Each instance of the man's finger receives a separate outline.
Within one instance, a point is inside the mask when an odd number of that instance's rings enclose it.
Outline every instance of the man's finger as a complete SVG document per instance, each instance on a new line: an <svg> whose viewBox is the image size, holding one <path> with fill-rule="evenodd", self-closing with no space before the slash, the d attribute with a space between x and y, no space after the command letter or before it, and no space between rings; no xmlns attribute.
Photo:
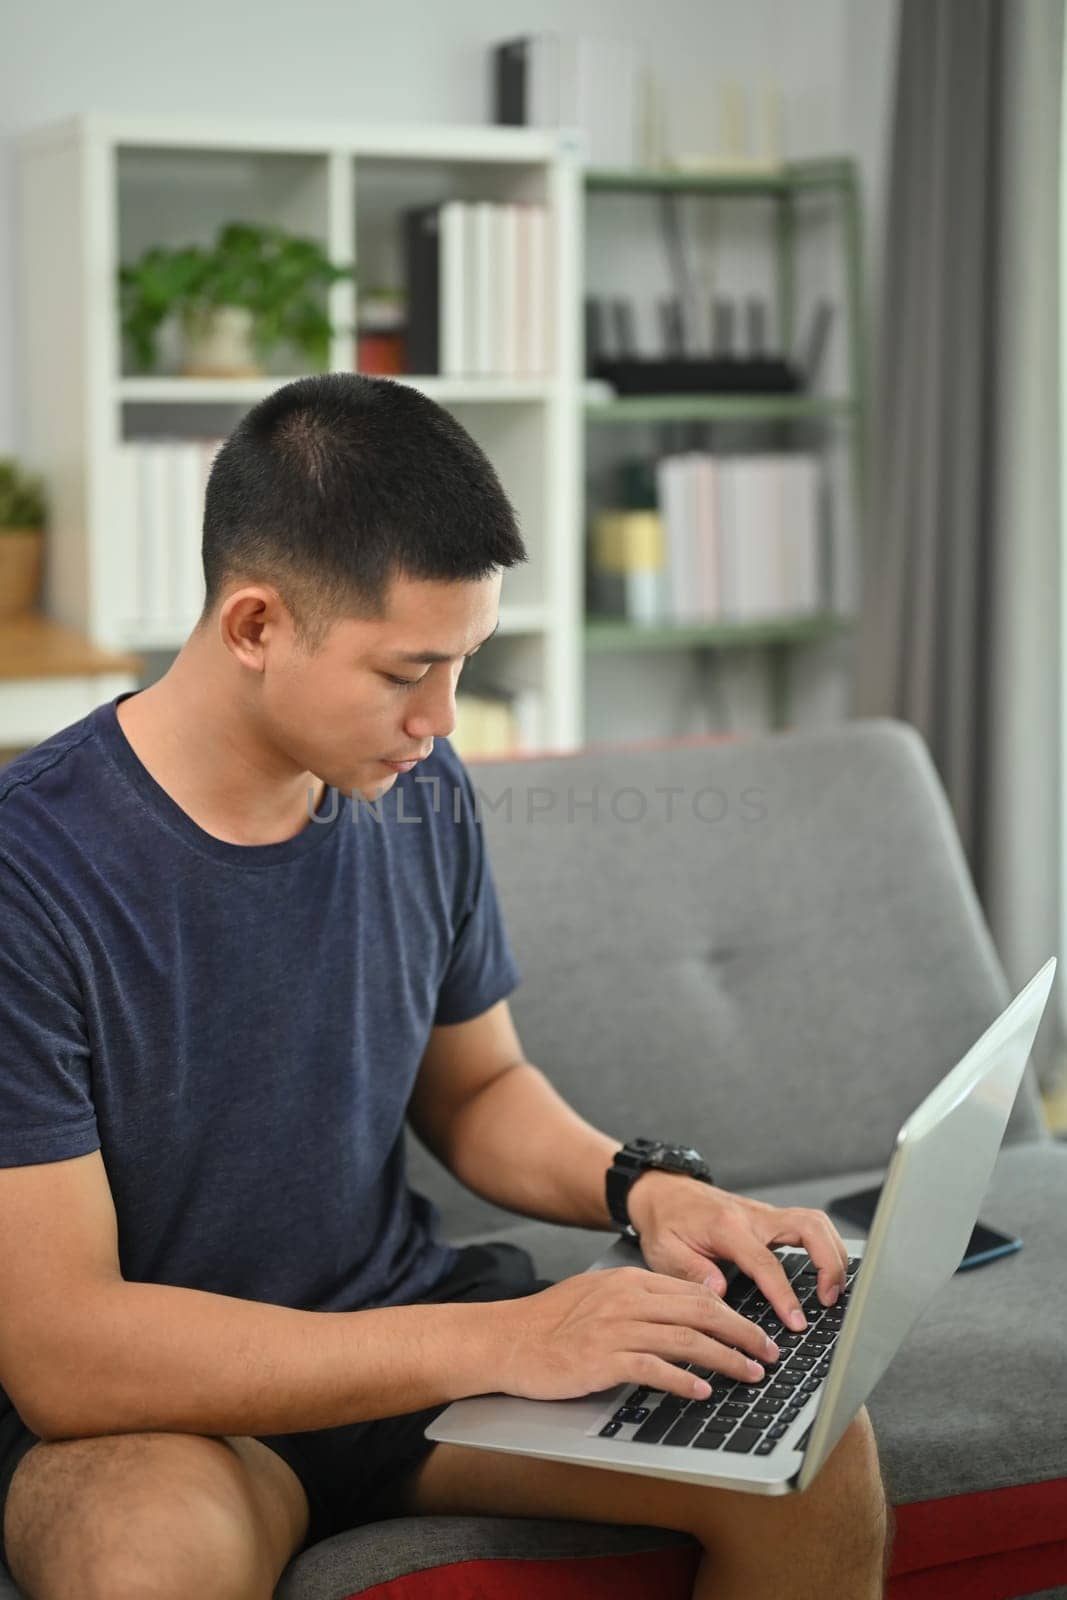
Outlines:
<svg viewBox="0 0 1067 1600"><path fill-rule="evenodd" d="M657 1297L652 1305L647 1305L642 1314L648 1320L668 1322L693 1327L710 1334L723 1343L731 1344L762 1362L775 1362L780 1354L777 1344L764 1331L707 1290L700 1298L684 1297Z"/></svg>
<svg viewBox="0 0 1067 1600"><path fill-rule="evenodd" d="M770 1249L753 1240L740 1249L735 1256L738 1265L757 1285L784 1324L795 1332L805 1328L807 1320L780 1262Z"/></svg>
<svg viewBox="0 0 1067 1600"><path fill-rule="evenodd" d="M793 1242L801 1244L819 1273L819 1295L822 1302L827 1305L835 1303L846 1284L848 1254L835 1227L825 1213L809 1210L796 1210L788 1213L788 1238L785 1230L780 1230L775 1242Z"/></svg>

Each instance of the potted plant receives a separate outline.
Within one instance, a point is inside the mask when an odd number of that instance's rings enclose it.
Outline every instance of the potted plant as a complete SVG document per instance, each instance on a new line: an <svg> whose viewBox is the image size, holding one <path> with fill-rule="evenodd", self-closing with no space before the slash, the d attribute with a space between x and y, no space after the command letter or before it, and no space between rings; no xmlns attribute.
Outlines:
<svg viewBox="0 0 1067 1600"><path fill-rule="evenodd" d="M267 359L278 344L287 342L301 354L307 370L327 370L331 324L324 306L324 292L334 282L354 275L354 268L334 265L318 242L272 226L235 222L222 226L213 246L154 247L119 271L121 325L140 370L154 371L158 362L157 336L164 321L173 314L179 318L184 338L183 376L261 376Z"/></svg>
<svg viewBox="0 0 1067 1600"><path fill-rule="evenodd" d="M21 471L13 458L0 458L0 618L9 618L33 609L38 599L42 567L43 531L46 519L46 505L43 486L39 479Z"/></svg>

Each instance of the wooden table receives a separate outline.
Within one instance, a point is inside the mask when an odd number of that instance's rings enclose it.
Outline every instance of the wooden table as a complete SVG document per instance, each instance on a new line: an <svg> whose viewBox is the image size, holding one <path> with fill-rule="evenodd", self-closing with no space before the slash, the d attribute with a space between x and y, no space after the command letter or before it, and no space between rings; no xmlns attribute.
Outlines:
<svg viewBox="0 0 1067 1600"><path fill-rule="evenodd" d="M35 745L121 692L136 689L143 663L135 655L104 650L43 614L35 612L0 621L0 753L7 754Z"/></svg>

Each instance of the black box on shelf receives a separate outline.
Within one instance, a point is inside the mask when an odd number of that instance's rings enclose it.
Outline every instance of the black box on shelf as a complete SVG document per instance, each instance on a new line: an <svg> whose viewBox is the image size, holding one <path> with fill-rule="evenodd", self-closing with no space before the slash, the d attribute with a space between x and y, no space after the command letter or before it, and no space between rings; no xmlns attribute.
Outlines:
<svg viewBox="0 0 1067 1600"><path fill-rule="evenodd" d="M716 357L708 358L669 357L644 359L599 359L592 364L590 376L609 382L619 395L722 393L799 393L805 388L802 372L784 359L767 357L740 359Z"/></svg>

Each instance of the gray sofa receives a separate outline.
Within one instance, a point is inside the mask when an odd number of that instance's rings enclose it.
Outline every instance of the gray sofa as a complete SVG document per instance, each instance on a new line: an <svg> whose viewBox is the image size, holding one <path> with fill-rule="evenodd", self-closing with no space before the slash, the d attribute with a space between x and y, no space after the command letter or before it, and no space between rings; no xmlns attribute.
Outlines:
<svg viewBox="0 0 1067 1600"><path fill-rule="evenodd" d="M776 1201L814 1205L878 1178L903 1117L976 1038L1009 997L1005 979L980 912L941 787L920 738L901 724L879 721L755 740L475 766L497 886L525 982L511 1001L526 1051L582 1115L616 1136L644 1133L690 1141L706 1151L721 1184ZM914 1331L869 1402L892 1500L899 1505L1067 1477L1067 1428L1062 1401L1067 1355L1062 1266L1067 1248L1067 1149L1047 1136L1033 1082L1026 1081L982 1215L1025 1239L1020 1254L952 1281ZM383 1521L324 1542L293 1561L276 1592L280 1600L340 1600L390 1580L479 1556L580 1557L676 1545L682 1535L592 1525L440 1518ZM410 1181L439 1204L444 1234L453 1240L510 1239L529 1249L543 1275L558 1277L580 1270L603 1248L607 1235L539 1223L494 1209L463 1189L412 1138Z"/></svg>

